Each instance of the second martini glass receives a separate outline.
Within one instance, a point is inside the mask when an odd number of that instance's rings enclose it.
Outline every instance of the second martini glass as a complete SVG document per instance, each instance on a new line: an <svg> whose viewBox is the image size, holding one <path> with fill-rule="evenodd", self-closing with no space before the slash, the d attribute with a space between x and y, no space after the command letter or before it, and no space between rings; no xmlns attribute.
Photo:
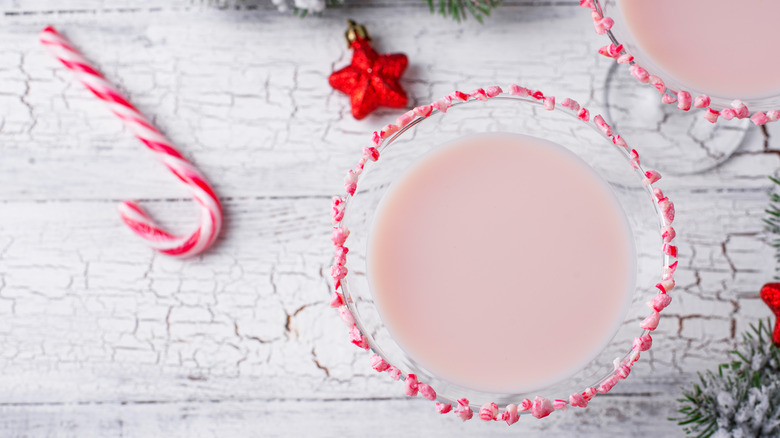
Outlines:
<svg viewBox="0 0 780 438"><path fill-rule="evenodd" d="M619 128L644 146L646 160L663 171L681 174L705 171L722 163L737 149L751 124L759 125L778 119L780 104L780 76L775 73L780 65L780 57L774 47L773 22L780 13L780 3L764 1L729 2L725 0L656 0L652 2L636 0L596 0L581 2L591 8L596 30L609 38L609 44L599 52L618 61L609 72L605 92L610 117Z"/></svg>

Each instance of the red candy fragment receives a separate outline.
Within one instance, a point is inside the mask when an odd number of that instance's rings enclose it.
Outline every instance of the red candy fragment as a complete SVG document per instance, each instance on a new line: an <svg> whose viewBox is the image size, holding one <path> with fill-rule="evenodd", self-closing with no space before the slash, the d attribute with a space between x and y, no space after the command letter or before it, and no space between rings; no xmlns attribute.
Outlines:
<svg viewBox="0 0 780 438"><path fill-rule="evenodd" d="M499 409L496 403L491 402L489 403L485 403L480 409L479 414L479 418L484 421L490 421L495 420L498 413Z"/></svg>

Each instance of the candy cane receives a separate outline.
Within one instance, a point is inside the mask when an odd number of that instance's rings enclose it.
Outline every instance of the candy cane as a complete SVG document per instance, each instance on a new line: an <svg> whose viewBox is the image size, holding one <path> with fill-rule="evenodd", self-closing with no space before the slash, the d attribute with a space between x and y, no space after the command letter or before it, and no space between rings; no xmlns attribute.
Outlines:
<svg viewBox="0 0 780 438"><path fill-rule="evenodd" d="M123 121L128 129L155 154L158 159L178 178L185 184L200 207L200 217L198 229L186 236L175 236L164 230L151 219L138 204L132 201L124 201L118 208L121 218L129 228L156 250L164 254L181 257L196 255L208 248L215 240L220 230L222 222L222 209L219 200L211 187L199 170L181 155L164 135L158 130L99 72L61 35L51 25L40 33L40 42L73 73L80 82L101 100L107 104L112 112Z"/></svg>

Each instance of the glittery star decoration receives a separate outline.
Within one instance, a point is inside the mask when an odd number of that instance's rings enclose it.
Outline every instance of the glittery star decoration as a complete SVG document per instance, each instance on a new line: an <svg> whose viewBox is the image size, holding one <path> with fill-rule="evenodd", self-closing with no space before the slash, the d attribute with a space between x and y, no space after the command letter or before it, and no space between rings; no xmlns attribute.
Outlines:
<svg viewBox="0 0 780 438"><path fill-rule="evenodd" d="M357 24L350 20L346 35L349 46L353 49L353 54L351 64L331 74L329 78L329 83L333 88L349 95L351 102L352 114L358 120L362 119L381 106L393 108L404 108L407 103L407 95L398 81L409 63L406 55L401 53L379 55L370 44L370 39L364 27Z"/></svg>
<svg viewBox="0 0 780 438"><path fill-rule="evenodd" d="M772 340L775 345L780 347L780 283L768 283L761 288L760 295L762 299L768 306L775 316L775 323Z"/></svg>

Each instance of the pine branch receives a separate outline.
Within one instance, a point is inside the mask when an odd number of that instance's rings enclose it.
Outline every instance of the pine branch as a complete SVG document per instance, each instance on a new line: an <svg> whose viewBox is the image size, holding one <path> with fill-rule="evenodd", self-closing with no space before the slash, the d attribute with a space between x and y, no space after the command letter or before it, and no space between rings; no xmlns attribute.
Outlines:
<svg viewBox="0 0 780 438"><path fill-rule="evenodd" d="M491 11L501 4L503 0L438 0L438 13L445 17L450 17L459 22L467 18L469 14L482 24L484 17L489 16ZM427 0L431 13L435 13L436 9L434 5L434 0Z"/></svg>
<svg viewBox="0 0 780 438"><path fill-rule="evenodd" d="M767 226L767 230L774 235L780 236L780 200L780 196L777 192L773 191L769 194L770 200L769 206L765 211L768 216L764 218L764 222ZM776 273L780 268L780 237L779 237L769 242L775 249L775 256L778 262L776 269ZM777 186L776 189L780 191L780 180L770 176L769 179ZM775 275L775 279L780 279L780 276Z"/></svg>
<svg viewBox="0 0 780 438"><path fill-rule="evenodd" d="M760 320L757 326L752 325L750 330L743 334L741 345L734 351L730 352L730 361L719 365L717 372L699 373L699 381L689 389L683 391L683 398L679 399L679 418L669 418L682 426L686 434L702 437L711 437L717 432L719 436L780 436L780 351L772 342L772 327L771 320Z"/></svg>

